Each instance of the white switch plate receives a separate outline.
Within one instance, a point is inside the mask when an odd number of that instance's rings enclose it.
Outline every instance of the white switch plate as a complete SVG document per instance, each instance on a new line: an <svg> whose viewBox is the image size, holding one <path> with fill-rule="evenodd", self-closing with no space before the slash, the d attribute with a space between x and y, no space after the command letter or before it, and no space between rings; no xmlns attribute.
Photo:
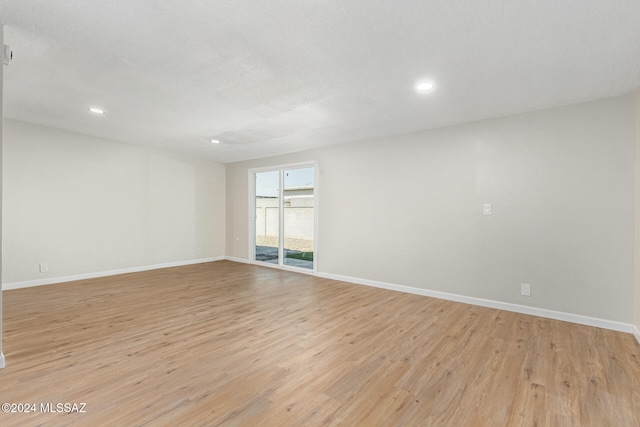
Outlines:
<svg viewBox="0 0 640 427"><path fill-rule="evenodd" d="M530 284L526 283L522 283L521 286L521 295L524 296L531 296L530 289Z"/></svg>
<svg viewBox="0 0 640 427"><path fill-rule="evenodd" d="M39 264L39 272L44 273L44 272L48 272L48 264L46 263L43 263Z"/></svg>
<svg viewBox="0 0 640 427"><path fill-rule="evenodd" d="M483 214L486 215L491 215L492 213L492 205L489 203L485 203L483 206Z"/></svg>

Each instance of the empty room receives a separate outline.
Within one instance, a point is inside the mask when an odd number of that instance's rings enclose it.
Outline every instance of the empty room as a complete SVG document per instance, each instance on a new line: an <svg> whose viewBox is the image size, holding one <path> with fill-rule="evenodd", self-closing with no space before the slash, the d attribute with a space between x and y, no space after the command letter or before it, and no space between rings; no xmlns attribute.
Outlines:
<svg viewBox="0 0 640 427"><path fill-rule="evenodd" d="M595 0L490 2L428 0L388 1L94 1L0 0L0 38L4 53L0 76L1 149L0 426L640 426L640 2L628 0L607 3Z"/></svg>

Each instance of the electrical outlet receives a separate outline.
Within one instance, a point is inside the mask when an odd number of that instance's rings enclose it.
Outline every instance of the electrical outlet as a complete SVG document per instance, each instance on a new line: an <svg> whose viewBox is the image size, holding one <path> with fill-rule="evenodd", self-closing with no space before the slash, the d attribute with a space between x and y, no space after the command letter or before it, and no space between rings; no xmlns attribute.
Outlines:
<svg viewBox="0 0 640 427"><path fill-rule="evenodd" d="M483 214L486 215L491 215L492 213L492 206L490 203L487 203L483 204Z"/></svg>
<svg viewBox="0 0 640 427"><path fill-rule="evenodd" d="M42 273L48 272L48 264L46 263L40 263L39 266L39 272Z"/></svg>
<svg viewBox="0 0 640 427"><path fill-rule="evenodd" d="M531 296L531 293L530 284L526 283L522 283L521 286L521 295L524 296Z"/></svg>

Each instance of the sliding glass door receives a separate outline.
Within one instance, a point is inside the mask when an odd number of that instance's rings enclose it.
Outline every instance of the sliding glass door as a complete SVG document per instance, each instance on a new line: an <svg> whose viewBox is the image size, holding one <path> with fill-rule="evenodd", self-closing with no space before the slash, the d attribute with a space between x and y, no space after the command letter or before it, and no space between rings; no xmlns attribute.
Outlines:
<svg viewBox="0 0 640 427"><path fill-rule="evenodd" d="M255 260L278 264L280 259L280 253L279 249L280 245L280 197L279 193L280 185L280 177L278 171L270 171L255 174Z"/></svg>
<svg viewBox="0 0 640 427"><path fill-rule="evenodd" d="M313 269L314 253L314 219L315 215L314 208L314 167L283 170L283 233L284 265Z"/></svg>
<svg viewBox="0 0 640 427"><path fill-rule="evenodd" d="M254 234L254 260L287 267L315 270L315 226L316 222L315 201L316 194L315 175L315 166L303 165L252 173L254 185L253 207L255 223L253 228Z"/></svg>

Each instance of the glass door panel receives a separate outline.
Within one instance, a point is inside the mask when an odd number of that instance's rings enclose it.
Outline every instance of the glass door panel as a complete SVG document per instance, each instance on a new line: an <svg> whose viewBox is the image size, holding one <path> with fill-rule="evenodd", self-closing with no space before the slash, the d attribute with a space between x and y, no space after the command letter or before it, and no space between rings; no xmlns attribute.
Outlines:
<svg viewBox="0 0 640 427"><path fill-rule="evenodd" d="M263 172L255 174L255 260L270 263L279 264L280 255L280 174L278 170L275 171Z"/></svg>
<svg viewBox="0 0 640 427"><path fill-rule="evenodd" d="M314 166L305 168L285 169L283 173L283 232L283 265L314 269L314 233L315 223L314 218L315 182Z"/></svg>

